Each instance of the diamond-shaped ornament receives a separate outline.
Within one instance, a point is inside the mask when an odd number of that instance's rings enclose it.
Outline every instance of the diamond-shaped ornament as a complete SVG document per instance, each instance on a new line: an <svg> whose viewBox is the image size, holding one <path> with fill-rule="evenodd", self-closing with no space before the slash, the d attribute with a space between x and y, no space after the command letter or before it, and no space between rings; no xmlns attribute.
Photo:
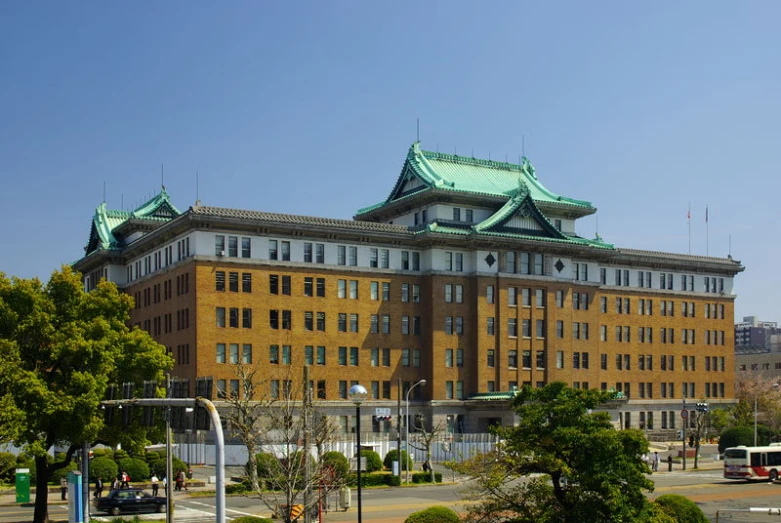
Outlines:
<svg viewBox="0 0 781 523"><path fill-rule="evenodd" d="M564 268L565 266L563 262L559 259L554 266L557 270L559 272L561 272Z"/></svg>
<svg viewBox="0 0 781 523"><path fill-rule="evenodd" d="M485 260L489 267L492 267L496 260L495 258L490 252L485 259Z"/></svg>

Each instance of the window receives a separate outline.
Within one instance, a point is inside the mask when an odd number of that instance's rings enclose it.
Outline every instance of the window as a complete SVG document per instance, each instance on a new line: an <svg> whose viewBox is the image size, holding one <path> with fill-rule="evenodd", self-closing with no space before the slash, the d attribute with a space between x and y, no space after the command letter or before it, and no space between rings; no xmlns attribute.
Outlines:
<svg viewBox="0 0 781 523"><path fill-rule="evenodd" d="M505 260L506 261L505 266L505 272L512 273L516 273L516 253L511 251L506 253Z"/></svg>
<svg viewBox="0 0 781 523"><path fill-rule="evenodd" d="M313 261L313 244L310 242L304 242L304 262L308 263L312 263Z"/></svg>
<svg viewBox="0 0 781 523"><path fill-rule="evenodd" d="M239 360L239 345L231 342L230 347L230 360L229 360L231 364L238 364Z"/></svg>
<svg viewBox="0 0 781 523"><path fill-rule="evenodd" d="M455 333L458 335L462 335L464 334L463 323L463 317L460 317L460 316L455 318Z"/></svg>
<svg viewBox="0 0 781 523"><path fill-rule="evenodd" d="M317 278L316 282L317 292L317 297L325 297L325 278Z"/></svg>
<svg viewBox="0 0 781 523"><path fill-rule="evenodd" d="M445 367L449 368L453 367L454 361L454 353L453 349L446 349L445 352Z"/></svg>
<svg viewBox="0 0 781 523"><path fill-rule="evenodd" d="M342 346L338 348L338 365L342 366L346 366L347 364L347 347Z"/></svg>
<svg viewBox="0 0 781 523"><path fill-rule="evenodd" d="M490 348L487 352L487 366L492 368L495 367L495 350Z"/></svg>
<svg viewBox="0 0 781 523"><path fill-rule="evenodd" d="M278 330L279 328L279 311L277 310L270 310L269 313L269 328L271 329Z"/></svg>
<svg viewBox="0 0 781 523"><path fill-rule="evenodd" d="M345 313L338 313L338 332L347 332L347 314Z"/></svg>
<svg viewBox="0 0 781 523"><path fill-rule="evenodd" d="M379 264L379 256L378 252L379 252L377 248L370 248L369 257L369 266L372 268L377 268Z"/></svg>
<svg viewBox="0 0 781 523"><path fill-rule="evenodd" d="M420 298L420 286L417 284L413 284L412 289L412 299L413 303L418 303L421 301Z"/></svg>
<svg viewBox="0 0 781 523"><path fill-rule="evenodd" d="M512 350L508 351L508 366L511 368L517 368L518 364L518 355L517 350Z"/></svg>
<svg viewBox="0 0 781 523"><path fill-rule="evenodd" d="M308 331L313 331L314 329L314 315L312 311L305 311L304 314L304 329Z"/></svg>
<svg viewBox="0 0 781 523"><path fill-rule="evenodd" d="M340 279L337 283L337 297L342 299L346 298L346 290L347 280Z"/></svg>
<svg viewBox="0 0 781 523"><path fill-rule="evenodd" d="M360 330L358 328L359 322L359 315L357 314L350 314L350 332L356 333Z"/></svg>
<svg viewBox="0 0 781 523"><path fill-rule="evenodd" d="M215 287L216 291L225 292L225 271L216 271L215 276ZM136 303L139 303L140 300L136 299Z"/></svg>
<svg viewBox="0 0 781 523"><path fill-rule="evenodd" d="M492 336L495 335L495 318L493 317L488 317L487 320L487 334Z"/></svg>
<svg viewBox="0 0 781 523"><path fill-rule="evenodd" d="M226 312L224 307L216 307L216 326L224 328L226 325Z"/></svg>
<svg viewBox="0 0 781 523"><path fill-rule="evenodd" d="M291 276L282 276L282 294L285 295L291 295Z"/></svg>
<svg viewBox="0 0 781 523"><path fill-rule="evenodd" d="M326 348L323 346L318 346L317 349L317 365L322 365L320 366L326 365Z"/></svg>
<svg viewBox="0 0 781 523"><path fill-rule="evenodd" d="M273 274L269 276L269 293L273 295L275 295L279 294L279 279L278 275L273 275Z"/></svg>
<svg viewBox="0 0 781 523"><path fill-rule="evenodd" d="M229 272L229 292L239 292L239 272Z"/></svg>
<svg viewBox="0 0 781 523"><path fill-rule="evenodd" d="M562 351L557 351L556 354L556 368L559 369L563 369L564 367L564 352Z"/></svg>
<svg viewBox="0 0 781 523"><path fill-rule="evenodd" d="M351 245L348 249L348 264L351 266L357 266L358 262L357 247Z"/></svg>
<svg viewBox="0 0 781 523"><path fill-rule="evenodd" d="M304 295L310 297L314 295L313 277L305 277L304 280Z"/></svg>
<svg viewBox="0 0 781 523"><path fill-rule="evenodd" d="M252 364L252 344L243 344L242 349L242 364Z"/></svg>
<svg viewBox="0 0 781 523"><path fill-rule="evenodd" d="M494 286L489 284L486 288L486 295L487 303L490 304L494 304L495 297L494 296Z"/></svg>
<svg viewBox="0 0 781 523"><path fill-rule="evenodd" d="M380 267L383 268L389 268L389 250L387 249L381 249L380 252Z"/></svg>
<svg viewBox="0 0 781 523"><path fill-rule="evenodd" d="M383 282L382 285L382 297L383 301L390 301L390 282Z"/></svg>
<svg viewBox="0 0 781 523"><path fill-rule="evenodd" d="M215 255L220 256L225 256L225 235L215 235Z"/></svg>
<svg viewBox="0 0 781 523"><path fill-rule="evenodd" d="M511 306L517 306L517 288L515 287L508 287L508 305Z"/></svg>
<svg viewBox="0 0 781 523"><path fill-rule="evenodd" d="M338 246L337 247L337 264L340 265L346 265L346 246L340 245Z"/></svg>
<svg viewBox="0 0 781 523"><path fill-rule="evenodd" d="M242 308L242 328L252 328L252 308Z"/></svg>
<svg viewBox="0 0 781 523"><path fill-rule="evenodd" d="M317 330L323 332L326 330L326 316L325 312L317 312Z"/></svg>
<svg viewBox="0 0 781 523"><path fill-rule="evenodd" d="M404 302L409 302L410 296L410 289L409 284L405 283L401 285L401 301Z"/></svg>
<svg viewBox="0 0 781 523"><path fill-rule="evenodd" d="M390 334L390 315L383 315L382 318L382 334Z"/></svg>
<svg viewBox="0 0 781 523"><path fill-rule="evenodd" d="M453 220L456 221L461 221L461 209L459 208L453 208Z"/></svg>
<svg viewBox="0 0 781 523"><path fill-rule="evenodd" d="M509 318L508 321L508 336L513 337L517 337L518 333L517 328L517 319L515 318Z"/></svg>
<svg viewBox="0 0 781 523"><path fill-rule="evenodd" d="M292 330L292 311L288 310L282 310L282 329L287 330Z"/></svg>
<svg viewBox="0 0 781 523"><path fill-rule="evenodd" d="M282 241L281 244L281 257L283 261L290 261L290 242L288 241Z"/></svg>
<svg viewBox="0 0 781 523"><path fill-rule="evenodd" d="M226 345L223 343L218 343L216 346L216 362L219 363L226 363Z"/></svg>
<svg viewBox="0 0 781 523"><path fill-rule="evenodd" d="M379 331L379 315L373 313L370 317L370 332L373 333L378 333Z"/></svg>
<svg viewBox="0 0 781 523"><path fill-rule="evenodd" d="M269 260L278 260L278 241L276 240L269 240Z"/></svg>
<svg viewBox="0 0 781 523"><path fill-rule="evenodd" d="M238 238L235 236L228 236L228 257L238 257Z"/></svg>
<svg viewBox="0 0 781 523"><path fill-rule="evenodd" d="M349 298L352 299L358 299L358 281L356 280L350 280L349 285Z"/></svg>
<svg viewBox="0 0 781 523"><path fill-rule="evenodd" d="M242 273L242 293L252 293L252 273Z"/></svg>

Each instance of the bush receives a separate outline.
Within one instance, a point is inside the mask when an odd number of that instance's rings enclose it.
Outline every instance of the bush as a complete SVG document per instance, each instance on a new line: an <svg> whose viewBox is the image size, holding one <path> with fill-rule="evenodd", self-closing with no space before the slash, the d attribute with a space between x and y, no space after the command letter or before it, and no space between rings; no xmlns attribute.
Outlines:
<svg viewBox="0 0 781 523"><path fill-rule="evenodd" d="M266 518L251 516L243 516L232 520L231 519L232 523L273 523L273 520Z"/></svg>
<svg viewBox="0 0 781 523"><path fill-rule="evenodd" d="M723 454L724 450L727 448L741 445L752 446L753 444L753 428L748 426L743 425L729 428L721 433L718 447L719 453Z"/></svg>
<svg viewBox="0 0 781 523"><path fill-rule="evenodd" d="M36 467L34 458L23 453L22 453L17 456L16 460L17 464L17 468L28 468L30 471L30 481L31 485L35 485L37 476Z"/></svg>
<svg viewBox="0 0 781 523"><path fill-rule="evenodd" d="M226 485L225 488L226 495L229 494L242 494L246 493L250 491L250 487L245 483L232 483ZM237 518L242 520L246 518ZM235 521L234 519L230 521Z"/></svg>
<svg viewBox="0 0 781 523"><path fill-rule="evenodd" d="M392 471L392 462L398 460L398 450L394 449L388 452L385 457L383 463L385 468ZM408 454L406 450L402 450L401 453L402 458L401 465L401 470L409 470L413 467L412 461Z"/></svg>
<svg viewBox="0 0 781 523"><path fill-rule="evenodd" d="M9 483L15 481L15 470L17 463L16 456L9 452L0 452L0 481Z"/></svg>
<svg viewBox="0 0 781 523"><path fill-rule="evenodd" d="M119 471L124 471L130 476L130 480L135 482L148 480L151 476L149 467L145 461L137 458L127 458L119 461Z"/></svg>
<svg viewBox="0 0 781 523"><path fill-rule="evenodd" d="M655 501L665 512L674 518L677 523L708 523L709 521L700 508L692 501L685 496L673 494L666 494L658 497Z"/></svg>
<svg viewBox="0 0 781 523"><path fill-rule="evenodd" d="M256 455L258 478L266 478L278 475L280 468L280 464L278 458L271 453L261 452Z"/></svg>
<svg viewBox="0 0 781 523"><path fill-rule="evenodd" d="M431 482L431 472L419 472L412 475L412 483L426 483ZM436 483L442 483L442 474L435 472L434 475L434 479Z"/></svg>
<svg viewBox="0 0 781 523"><path fill-rule="evenodd" d="M387 477L390 475L386 473L362 473L361 480L362 487L370 487L383 486L387 485ZM357 473L351 473L347 479L347 484L353 487L357 486Z"/></svg>
<svg viewBox="0 0 781 523"><path fill-rule="evenodd" d="M365 472L369 473L379 471L383 469L383 463L378 453L372 450L361 450L361 456L365 462Z"/></svg>
<svg viewBox="0 0 781 523"><path fill-rule="evenodd" d="M386 475L385 480L386 484L390 486L400 486L401 484L401 478L400 476L389 474L391 475Z"/></svg>
<svg viewBox="0 0 781 523"><path fill-rule="evenodd" d="M444 506L433 506L424 510L412 513L406 518L405 523L460 523L460 516L453 510Z"/></svg>
<svg viewBox="0 0 781 523"><path fill-rule="evenodd" d="M114 460L118 462L129 457L129 455L126 450L120 449L116 449L118 450L114 451L114 457L113 455Z"/></svg>
<svg viewBox="0 0 781 523"><path fill-rule="evenodd" d="M67 478L68 471L73 471L78 470L78 466L73 460L66 466L55 470L50 474L49 482L59 485L62 478ZM63 455L60 461L64 460L64 455Z"/></svg>
<svg viewBox="0 0 781 523"><path fill-rule="evenodd" d="M114 453L113 449L106 447L98 448L93 450L93 457L96 458L101 457L105 457L114 460Z"/></svg>
<svg viewBox="0 0 781 523"><path fill-rule="evenodd" d="M147 451L145 454L145 460L149 463L160 460L161 458L161 453L160 453L156 451Z"/></svg>
<svg viewBox="0 0 781 523"><path fill-rule="evenodd" d="M349 461L342 453L335 451L329 451L331 452L323 453L322 460L323 467L329 467L333 468L336 478L341 478L346 476L349 472Z"/></svg>
<svg viewBox="0 0 781 523"><path fill-rule="evenodd" d="M119 471L117 463L108 457L96 457L91 460L90 465L90 478L93 479L99 477L101 477L106 485L110 485L112 480L116 477Z"/></svg>

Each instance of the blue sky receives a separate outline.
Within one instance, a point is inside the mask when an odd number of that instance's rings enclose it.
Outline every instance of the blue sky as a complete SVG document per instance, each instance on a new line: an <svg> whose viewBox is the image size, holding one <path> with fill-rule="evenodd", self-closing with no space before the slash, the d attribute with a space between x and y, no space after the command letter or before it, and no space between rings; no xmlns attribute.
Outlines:
<svg viewBox="0 0 781 523"><path fill-rule="evenodd" d="M736 319L752 313L772 322L781 319L774 297L781 293L777 262L781 254L774 228L779 222L777 169L781 162L781 30L781 2L674 2L432 2L261 2L27 2L8 0L0 3L0 234L0 270L12 276L47 278L53 270L82 256L94 210L104 197L110 208L133 208L160 189L162 163L166 188L182 211L199 199L209 205L342 218L387 197L415 137L418 117L423 148L516 162L523 146L545 186L566 196L589 200L599 209L597 216L581 219L578 233L591 237L595 231L618 246L685 253L733 256L748 267L737 279ZM691 236L686 218L691 204ZM707 235L704 214L710 207Z"/></svg>

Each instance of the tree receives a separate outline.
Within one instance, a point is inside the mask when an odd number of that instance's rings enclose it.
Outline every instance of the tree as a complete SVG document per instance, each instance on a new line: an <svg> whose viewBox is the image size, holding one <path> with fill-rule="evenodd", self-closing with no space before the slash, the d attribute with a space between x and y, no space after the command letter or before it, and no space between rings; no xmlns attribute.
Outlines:
<svg viewBox="0 0 781 523"><path fill-rule="evenodd" d="M289 367L272 376L274 380L262 378L258 368L238 363L234 370L240 384L240 394L226 396L225 401L229 406L225 418L234 433L249 450L248 472L253 491L257 493L262 503L289 523L291 519L290 510L279 510L280 506L304 505L306 511L313 508L322 496L347 484L348 476L342 468L333 466L331 461L322 459L324 446L332 439L337 429L333 420L317 412L313 405L307 367L302 380L294 380ZM264 456L260 468L257 455ZM258 453L263 448L268 452ZM313 491L321 494L310 495Z"/></svg>
<svg viewBox="0 0 781 523"><path fill-rule="evenodd" d="M474 456L456 468L476 480L467 497L475 502L468 510L468 520L489 523L502 521L551 523L592 521L613 522L638 520L650 510L644 491L653 491L653 483L646 477L647 469L640 456L648 451L648 442L640 430L615 430L608 413L591 411L614 397L614 393L606 391L573 389L558 381L539 389L524 387L513 401L513 407L518 416L518 426L492 429L501 439L495 450Z"/></svg>
<svg viewBox="0 0 781 523"><path fill-rule="evenodd" d="M431 448L437 441L441 441L443 436L446 432L446 428L445 424L440 422L436 426L432 425L431 430L427 432L423 419L415 417L414 426L414 439L410 439L409 445L417 450L422 450L425 452L426 460L430 467L432 453ZM431 482L435 484L435 475L433 467L429 468Z"/></svg>
<svg viewBox="0 0 781 523"><path fill-rule="evenodd" d="M55 271L45 286L37 279L8 278L0 272L0 395L2 406L0 433L33 457L37 472L34 523L44 523L47 519L47 483L53 472L69 466L76 450L99 439L132 441L145 433L143 428L127 427L112 430L105 427L100 406L108 384L132 381L140 384L145 379L162 381L164 371L174 364L163 346L157 343L144 331L127 327L133 298L118 291L115 285L104 281L88 294L84 290L80 275L66 266L60 271ZM47 452L55 445L67 446L64 458L48 463Z"/></svg>

